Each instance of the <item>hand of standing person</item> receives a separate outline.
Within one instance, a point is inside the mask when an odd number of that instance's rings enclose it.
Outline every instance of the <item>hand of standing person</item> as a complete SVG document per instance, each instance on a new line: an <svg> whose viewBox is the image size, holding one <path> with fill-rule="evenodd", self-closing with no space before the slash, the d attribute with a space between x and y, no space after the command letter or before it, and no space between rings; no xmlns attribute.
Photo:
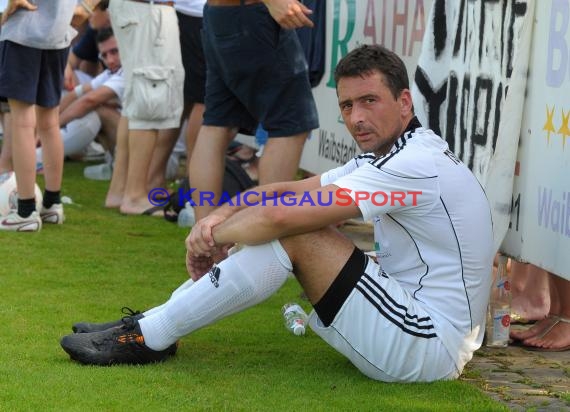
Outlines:
<svg viewBox="0 0 570 412"><path fill-rule="evenodd" d="M293 29L303 27L313 27L314 25L312 21L307 17L313 12L303 4L297 0L268 0L264 1L271 15L282 28L289 29Z"/></svg>
<svg viewBox="0 0 570 412"><path fill-rule="evenodd" d="M7 19L19 9L21 8L32 11L36 10L37 6L32 4L27 0L9 0L8 4L2 15L1 24L4 24Z"/></svg>

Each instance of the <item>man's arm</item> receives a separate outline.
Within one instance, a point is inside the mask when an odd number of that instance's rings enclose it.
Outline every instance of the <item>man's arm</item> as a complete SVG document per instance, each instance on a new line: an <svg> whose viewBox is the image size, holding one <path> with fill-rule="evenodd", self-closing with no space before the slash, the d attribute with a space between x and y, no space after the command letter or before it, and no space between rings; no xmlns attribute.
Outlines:
<svg viewBox="0 0 570 412"><path fill-rule="evenodd" d="M230 243L257 244L266 242L286 236L314 231L343 220L361 216L360 210L354 202L346 196L338 196L342 189L333 184L293 197L282 200L276 207L272 204L260 205L244 209L213 228L213 237L216 245L222 245Z"/></svg>
<svg viewBox="0 0 570 412"><path fill-rule="evenodd" d="M113 98L117 97L114 91L110 88L106 86L101 86L94 90L92 90L90 85L83 85L84 89L87 90L83 95L75 100L64 109L60 114L60 127L64 126L71 121L84 116L88 113L96 109L100 105L105 103ZM74 91L65 96L73 95L69 98L77 97L76 92Z"/></svg>
<svg viewBox="0 0 570 412"><path fill-rule="evenodd" d="M267 7L271 15L280 26L287 29L293 29L303 27L313 27L314 25L312 21L307 16L313 12L303 4L297 0L263 0L263 2Z"/></svg>

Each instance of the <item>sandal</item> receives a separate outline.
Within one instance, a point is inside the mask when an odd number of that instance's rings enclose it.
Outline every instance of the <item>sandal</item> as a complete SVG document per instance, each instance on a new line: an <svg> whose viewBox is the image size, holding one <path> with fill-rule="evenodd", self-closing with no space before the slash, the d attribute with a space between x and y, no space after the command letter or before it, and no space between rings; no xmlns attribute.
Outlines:
<svg viewBox="0 0 570 412"><path fill-rule="evenodd" d="M562 322L570 324L570 319L561 316L555 315L549 315L554 321L550 326L546 328L547 329L536 338L541 339L545 336L558 324ZM546 348L537 346L523 345L526 350L540 352L560 352L570 350L570 344L563 347L557 348Z"/></svg>

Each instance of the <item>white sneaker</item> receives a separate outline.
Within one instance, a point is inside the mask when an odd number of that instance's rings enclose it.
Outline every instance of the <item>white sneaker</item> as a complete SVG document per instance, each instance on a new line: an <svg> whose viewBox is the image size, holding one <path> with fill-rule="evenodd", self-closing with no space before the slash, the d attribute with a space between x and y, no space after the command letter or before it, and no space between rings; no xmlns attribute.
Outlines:
<svg viewBox="0 0 570 412"><path fill-rule="evenodd" d="M42 226L42 221L37 211L35 211L28 217L24 218L19 215L16 210L11 210L9 214L0 218L0 230L8 231L27 232L36 232L40 230Z"/></svg>
<svg viewBox="0 0 570 412"><path fill-rule="evenodd" d="M104 163L99 165L89 166L84 169L84 176L88 179L94 180L107 181L111 180L112 174L112 166L108 163Z"/></svg>
<svg viewBox="0 0 570 412"><path fill-rule="evenodd" d="M105 160L105 155L106 151L102 145L94 141L92 141L83 149L82 154L82 161L100 161Z"/></svg>
<svg viewBox="0 0 570 412"><path fill-rule="evenodd" d="M57 204L52 204L51 208L45 208L42 204L39 215L43 223L59 224L63 224L65 220L64 210L61 202Z"/></svg>

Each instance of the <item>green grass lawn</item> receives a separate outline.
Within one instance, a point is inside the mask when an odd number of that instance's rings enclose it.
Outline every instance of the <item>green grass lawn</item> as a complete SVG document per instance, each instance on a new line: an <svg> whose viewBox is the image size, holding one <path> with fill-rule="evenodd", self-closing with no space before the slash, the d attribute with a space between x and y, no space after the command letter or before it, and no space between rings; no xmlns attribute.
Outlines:
<svg viewBox="0 0 570 412"><path fill-rule="evenodd" d="M186 230L159 218L120 215L117 211L104 209L102 205L108 183L85 180L82 175L83 163L67 163L65 171L63 194L72 197L74 204L65 206L67 220L64 226L45 226L41 232L33 234L0 233L0 321L0 411L37 410L108 410L119 411L142 410L268 410L300 410L321 411L338 410L419 411L507 410L467 383L459 381L430 384L388 384L372 381L360 374L353 366L310 331L303 337L292 336L283 328L280 308L286 301L297 300L308 310L308 304L299 300L300 287L292 279L275 295L263 304L183 338L177 356L163 364L142 366L88 367L73 363L59 346L59 339L70 331L71 323L82 320L105 321L119 318L122 305L143 310L164 301L175 287L187 278L184 262Z"/></svg>

